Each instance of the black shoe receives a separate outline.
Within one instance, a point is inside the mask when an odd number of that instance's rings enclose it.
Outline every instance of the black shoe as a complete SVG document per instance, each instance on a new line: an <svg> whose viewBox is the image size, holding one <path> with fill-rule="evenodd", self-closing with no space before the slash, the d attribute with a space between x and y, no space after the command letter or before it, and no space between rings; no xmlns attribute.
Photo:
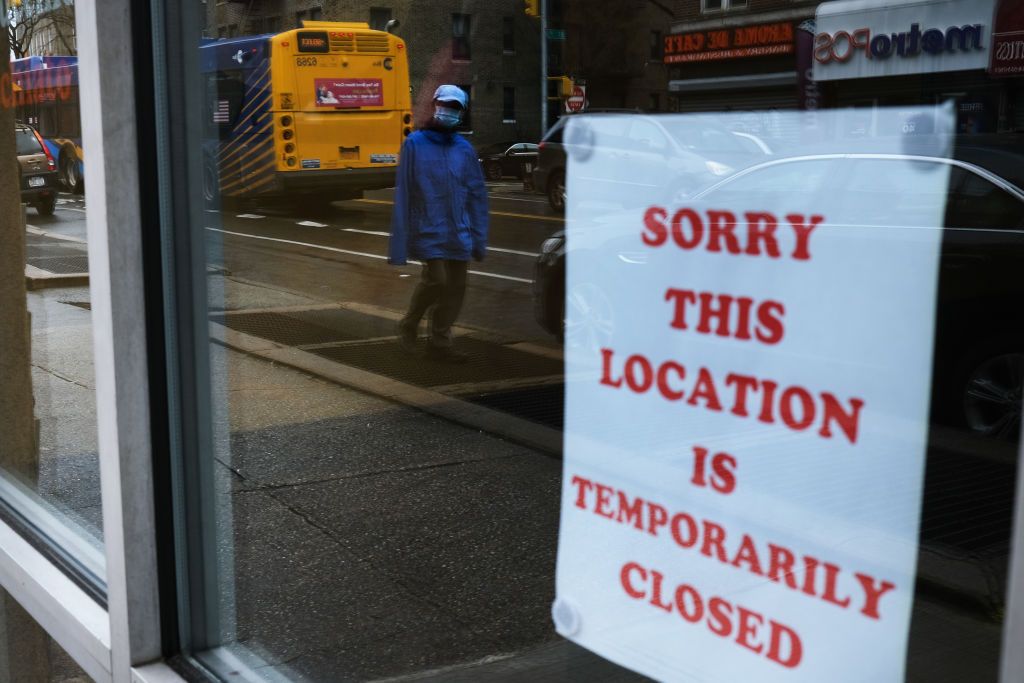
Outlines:
<svg viewBox="0 0 1024 683"><path fill-rule="evenodd" d="M417 349L417 339L416 328L410 329L400 321L397 325L397 340L400 347L407 353L414 353Z"/></svg>
<svg viewBox="0 0 1024 683"><path fill-rule="evenodd" d="M433 346L429 346L425 354L426 358L440 362L455 364L466 364L469 360L469 356L462 352L456 350L451 347Z"/></svg>

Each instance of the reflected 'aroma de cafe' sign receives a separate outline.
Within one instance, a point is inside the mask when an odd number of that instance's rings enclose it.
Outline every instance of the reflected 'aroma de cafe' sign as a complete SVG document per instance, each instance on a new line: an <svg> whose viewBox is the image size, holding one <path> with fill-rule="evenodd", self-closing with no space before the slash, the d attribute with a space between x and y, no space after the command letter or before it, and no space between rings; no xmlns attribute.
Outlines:
<svg viewBox="0 0 1024 683"><path fill-rule="evenodd" d="M586 119L569 121L566 138L594 141L587 153L574 152L567 180L567 289L565 442L554 620L557 632L600 655L659 680L758 681L898 681L903 679L918 550L941 230L876 226L880 217L864 219L865 202L882 202L878 192L899 191L935 200L914 205L922 226L942 226L948 169L889 157L853 185L880 189L854 198L827 185L836 168L768 166L692 200L658 183L664 169L648 159L624 168L616 150L602 148L601 134L619 123L609 116L597 130ZM952 107L876 110L879 130L906 131L925 118L938 130L952 130ZM610 188L630 178L630 206L614 211L597 199L580 199L596 186ZM878 153L896 155L907 151L899 135L876 139ZM822 127L837 130L846 111L817 111ZM662 119L668 130L700 125L699 120L673 115ZM802 113L785 112L793 128L800 126ZM840 161L852 179L860 162ZM729 128L730 113L715 118ZM781 183L792 191L765 191Z"/></svg>
<svg viewBox="0 0 1024 683"><path fill-rule="evenodd" d="M731 28L673 34L666 36L664 40L664 63L675 63L701 62L735 58L774 55L792 53L794 49L794 28L792 23L780 22Z"/></svg>

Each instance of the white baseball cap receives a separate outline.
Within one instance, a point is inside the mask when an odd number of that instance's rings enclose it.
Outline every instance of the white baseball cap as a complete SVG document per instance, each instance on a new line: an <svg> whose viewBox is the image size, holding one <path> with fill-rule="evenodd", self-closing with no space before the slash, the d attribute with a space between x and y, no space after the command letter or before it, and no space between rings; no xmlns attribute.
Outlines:
<svg viewBox="0 0 1024 683"><path fill-rule="evenodd" d="M454 85L445 84L438 87L435 92L433 98L435 101L454 102L458 102L463 109L468 109L468 99L466 93L460 88Z"/></svg>

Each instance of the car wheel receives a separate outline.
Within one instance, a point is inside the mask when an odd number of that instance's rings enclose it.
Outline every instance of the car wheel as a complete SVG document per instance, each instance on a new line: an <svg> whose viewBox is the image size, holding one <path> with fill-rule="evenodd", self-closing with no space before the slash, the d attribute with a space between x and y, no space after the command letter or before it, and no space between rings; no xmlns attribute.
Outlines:
<svg viewBox="0 0 1024 683"><path fill-rule="evenodd" d="M67 191L76 194L82 194L84 191L84 182L78 169L79 163L73 151L66 149L61 152L59 165L60 179L62 184Z"/></svg>
<svg viewBox="0 0 1024 683"><path fill-rule="evenodd" d="M1020 433L1021 423L1022 397L1024 390L1024 352L1012 351L989 355L976 362L968 373L962 389L963 415L968 429L975 433L1003 440L1015 441Z"/></svg>
<svg viewBox="0 0 1024 683"><path fill-rule="evenodd" d="M563 303L563 338L566 347L596 351L607 346L610 342L615 325L615 317L612 303L600 285L588 282L580 284L570 289Z"/></svg>
<svg viewBox="0 0 1024 683"><path fill-rule="evenodd" d="M563 172L558 172L553 174L548 184L548 192L547 192L549 203L552 209L559 213L564 213L566 205L566 196L565 177Z"/></svg>
<svg viewBox="0 0 1024 683"><path fill-rule="evenodd" d="M49 216L54 215L56 203L56 198L52 196L46 199L43 199L33 204L34 207L40 216Z"/></svg>
<svg viewBox="0 0 1024 683"><path fill-rule="evenodd" d="M493 181L501 180L503 176L502 170L500 162L494 161L489 161L485 167L485 174L487 179Z"/></svg>
<svg viewBox="0 0 1024 683"><path fill-rule="evenodd" d="M203 178L202 187L204 200L207 206L214 209L220 200L220 190L218 173L211 160L207 160L203 167Z"/></svg>

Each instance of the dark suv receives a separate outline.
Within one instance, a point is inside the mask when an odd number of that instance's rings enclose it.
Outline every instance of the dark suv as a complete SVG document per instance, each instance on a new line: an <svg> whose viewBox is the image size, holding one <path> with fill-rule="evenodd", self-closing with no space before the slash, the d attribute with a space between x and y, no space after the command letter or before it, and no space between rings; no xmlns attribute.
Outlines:
<svg viewBox="0 0 1024 683"><path fill-rule="evenodd" d="M537 166L533 173L534 188L539 192L546 194L551 207L560 213L565 210L567 152L577 148L581 150L591 147L610 157L620 169L643 167L646 171L641 177L581 179L582 200L597 199L626 205L639 188L649 197L651 190L661 191L670 196L681 191L695 192L740 169L765 161L772 154L767 145L752 135L733 132L704 117L671 118L628 112L594 112L561 117L540 142ZM570 120L582 121L582 125L574 127L577 140L567 140L565 133Z"/></svg>
<svg viewBox="0 0 1024 683"><path fill-rule="evenodd" d="M39 135L32 127L22 124L15 124L16 151L19 165L21 202L32 205L40 215L52 215L55 210L58 187L58 175L55 162Z"/></svg>

